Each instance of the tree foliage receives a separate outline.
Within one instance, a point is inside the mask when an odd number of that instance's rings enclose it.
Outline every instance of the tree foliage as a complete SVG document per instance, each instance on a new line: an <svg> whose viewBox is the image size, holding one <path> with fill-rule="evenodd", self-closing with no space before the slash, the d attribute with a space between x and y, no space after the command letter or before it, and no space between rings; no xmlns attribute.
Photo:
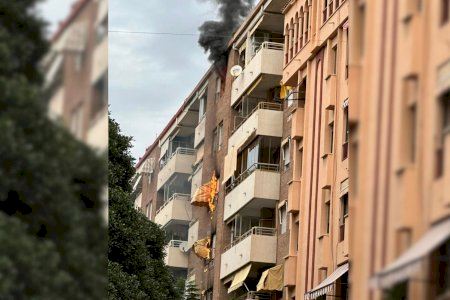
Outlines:
<svg viewBox="0 0 450 300"><path fill-rule="evenodd" d="M100 299L105 297L107 261L105 257L107 241L105 223L102 217L103 206L100 195L106 182L106 163L87 147L75 139L63 128L47 119L47 110L41 88L42 78L37 64L48 49L44 36L45 23L35 15L35 0L17 1L0 0L0 183L0 294L2 299Z"/></svg>
<svg viewBox="0 0 450 300"><path fill-rule="evenodd" d="M109 225L108 273L109 277L108 293L110 299L180 299L180 294L174 286L174 279L164 264L164 258L165 234L156 224L150 221L141 213L134 209L130 182L134 173L133 160L130 151L132 138L122 134L118 124L110 118L109 123Z"/></svg>

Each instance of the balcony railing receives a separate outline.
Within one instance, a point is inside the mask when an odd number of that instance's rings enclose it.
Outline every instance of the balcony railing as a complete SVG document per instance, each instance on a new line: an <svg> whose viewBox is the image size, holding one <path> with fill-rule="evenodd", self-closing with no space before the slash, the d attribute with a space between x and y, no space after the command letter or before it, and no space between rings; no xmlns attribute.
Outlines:
<svg viewBox="0 0 450 300"><path fill-rule="evenodd" d="M160 169L161 169L169 162L171 158L177 154L192 155L196 154L196 150L191 148L182 147L178 147L166 160L162 161L161 160Z"/></svg>
<svg viewBox="0 0 450 300"><path fill-rule="evenodd" d="M234 126L233 133L250 117L253 113L260 109L262 109L280 111L282 110L282 106L280 103L268 102L259 102L255 108L247 115L245 117L243 116L235 116L234 121Z"/></svg>
<svg viewBox="0 0 450 300"><path fill-rule="evenodd" d="M177 248L183 243L187 241L177 240L170 240L168 244L168 247L172 247Z"/></svg>
<svg viewBox="0 0 450 300"><path fill-rule="evenodd" d="M190 199L190 195L188 194L178 193L174 193L171 197L166 200L163 204L156 212L157 215L161 210L162 210L172 201L176 198L180 197L184 197L188 200Z"/></svg>
<svg viewBox="0 0 450 300"><path fill-rule="evenodd" d="M238 300L250 300L248 299L268 300L273 299L273 296L277 294L274 292L260 292L250 291L245 294L239 297Z"/></svg>
<svg viewBox="0 0 450 300"><path fill-rule="evenodd" d="M253 227L248 231L235 239L229 245L224 248L224 252L235 246L243 240L249 236L254 235L273 236L277 235L276 234L276 228L258 227Z"/></svg>
<svg viewBox="0 0 450 300"><path fill-rule="evenodd" d="M259 51L263 49L267 49L274 50L283 51L284 47L284 44L280 43L272 42L266 42L268 41L264 42L259 45L255 45L253 46L254 48L255 49L251 58L253 58Z"/></svg>
<svg viewBox="0 0 450 300"><path fill-rule="evenodd" d="M255 163L252 165L239 175L239 176L226 186L225 191L226 195L230 192L248 177L256 170L262 170L266 171L279 172L279 164L259 163Z"/></svg>

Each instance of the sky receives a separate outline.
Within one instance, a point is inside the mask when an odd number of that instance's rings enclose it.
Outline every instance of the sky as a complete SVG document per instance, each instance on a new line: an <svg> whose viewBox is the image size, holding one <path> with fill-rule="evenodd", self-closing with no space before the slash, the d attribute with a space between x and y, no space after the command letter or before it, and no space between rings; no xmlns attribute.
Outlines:
<svg viewBox="0 0 450 300"><path fill-rule="evenodd" d="M132 155L137 159L143 155L147 147L152 144L156 137L162 130L210 66L207 56L197 42L198 36L160 35L138 34L109 32L109 100L111 115L120 125L123 133L134 137ZM198 28L204 21L216 18L216 5L214 0L109 0L109 31L135 31L198 34ZM40 6L41 13L50 23L49 33L54 32L58 24L69 13L73 0L46 0Z"/></svg>
<svg viewBox="0 0 450 300"><path fill-rule="evenodd" d="M155 35L141 34L130 34L109 32L109 100L112 117L118 121L124 133L134 137L134 147L132 151L133 156L137 159L145 154L145 149L153 142L209 67L207 56L197 43L198 36ZM109 30L184 33L198 33L198 28L205 20L214 19L216 8L213 1L185 0L109 0Z"/></svg>

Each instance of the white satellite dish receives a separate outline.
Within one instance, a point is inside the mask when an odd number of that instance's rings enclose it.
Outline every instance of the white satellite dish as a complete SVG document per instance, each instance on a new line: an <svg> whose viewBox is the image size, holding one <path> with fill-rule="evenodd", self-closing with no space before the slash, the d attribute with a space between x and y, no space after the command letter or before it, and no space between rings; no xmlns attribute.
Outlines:
<svg viewBox="0 0 450 300"><path fill-rule="evenodd" d="M185 253L189 251L190 247L189 249L188 244L185 240L185 242L180 243L179 248L182 252L186 252Z"/></svg>
<svg viewBox="0 0 450 300"><path fill-rule="evenodd" d="M240 65L237 65L233 66L230 70L230 72L233 77L237 77L241 74L243 70L241 66Z"/></svg>

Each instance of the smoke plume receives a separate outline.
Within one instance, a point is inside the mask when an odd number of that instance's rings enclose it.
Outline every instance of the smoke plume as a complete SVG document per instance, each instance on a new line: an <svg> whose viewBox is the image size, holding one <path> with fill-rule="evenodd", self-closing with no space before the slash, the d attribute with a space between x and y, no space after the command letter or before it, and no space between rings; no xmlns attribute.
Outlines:
<svg viewBox="0 0 450 300"><path fill-rule="evenodd" d="M205 52L209 52L209 60L214 63L220 68L226 68L226 58L227 44L233 33L247 15L252 7L253 3L253 0L214 0L218 2L219 8L219 13L220 21L207 21L199 27L200 35L198 42L204 48Z"/></svg>

